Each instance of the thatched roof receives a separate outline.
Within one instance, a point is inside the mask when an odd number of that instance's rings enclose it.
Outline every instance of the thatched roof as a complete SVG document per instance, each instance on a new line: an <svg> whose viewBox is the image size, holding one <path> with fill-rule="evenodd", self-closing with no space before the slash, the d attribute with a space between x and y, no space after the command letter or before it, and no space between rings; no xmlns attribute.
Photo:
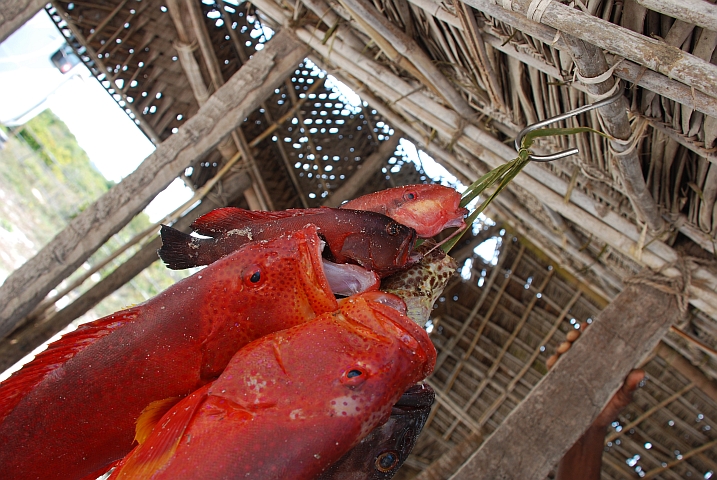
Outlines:
<svg viewBox="0 0 717 480"><path fill-rule="evenodd" d="M426 181L426 174L394 153L398 137L407 137L466 184L516 155L511 141L522 128L621 91L620 101L554 126L590 126L613 137L587 134L540 139L535 152L552 153L577 145L581 153L552 163L531 163L498 198L489 215L501 223L489 231L503 240L497 265L486 265L472 251L485 237L479 234L457 254L460 266L472 256L473 277L452 281L436 311L439 366L430 380L439 394L437 407L404 474L407 479L448 452L473 451L529 393L547 371L545 363L575 321L583 326L624 290L627 279L647 268L660 272L691 302L687 319L674 326L644 363L650 380L620 421L625 431L613 433L604 458L603 478L703 476L717 467L710 421L716 419L717 275L715 253L717 226L717 15L711 2L700 0L593 0L566 5L552 0L467 0L463 3L432 0L306 0L299 2L260 0L251 3L133 0L87 2L62 0L48 6L49 13L109 93L155 144L162 144L156 157L187 158L172 164L173 171L199 192L214 187L208 197L217 204L279 209L321 205L397 184ZM211 97L224 85L244 102L237 80L249 58L260 63L270 30L287 36L275 41L293 45L270 55L278 76L280 59L299 58L270 88L258 68L242 78L263 82L267 93L236 117L236 128L200 130L197 125L218 124ZM9 278L0 293L38 283L42 285L0 316L6 332L24 323L28 313L64 273L40 280L19 274ZM352 88L364 101L356 106L325 84L320 68ZM70 265L94 248L87 240L82 248L67 249ZM20 18L42 3L12 1L13 8ZM229 180L245 173L251 181L231 193ZM130 218L150 198L125 207ZM98 243L124 220L115 220L94 242ZM203 132L192 147L183 132ZM53 324L54 331L74 318L71 314ZM9 14L0 31L5 32L13 17ZM0 352L12 348L7 339Z"/></svg>

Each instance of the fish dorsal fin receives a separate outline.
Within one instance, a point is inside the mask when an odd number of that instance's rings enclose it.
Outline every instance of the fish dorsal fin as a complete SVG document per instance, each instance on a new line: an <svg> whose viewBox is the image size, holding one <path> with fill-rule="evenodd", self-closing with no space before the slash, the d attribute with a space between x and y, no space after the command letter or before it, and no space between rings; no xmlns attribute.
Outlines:
<svg viewBox="0 0 717 480"><path fill-rule="evenodd" d="M246 227L248 223L286 218L292 217L313 215L321 213L322 208L304 209L292 209L281 211L251 211L235 207L226 207L214 210L196 219L191 226L194 231L200 235L215 236L219 234L225 233L231 230Z"/></svg>
<svg viewBox="0 0 717 480"><path fill-rule="evenodd" d="M165 414L175 405L181 400L181 397L172 397L155 401L146 406L138 418L136 424L136 432L135 439L139 444L143 444L146 439L149 435L154 427Z"/></svg>
<svg viewBox="0 0 717 480"><path fill-rule="evenodd" d="M137 307L121 311L97 321L81 325L76 330L65 335L55 342L49 345L48 349L38 354L34 360L15 373L0 385L0 423L12 411L23 398L51 372L65 364L83 349L127 323L135 319L140 314Z"/></svg>
<svg viewBox="0 0 717 480"><path fill-rule="evenodd" d="M192 393L177 403L171 408L159 419L150 435L121 462L111 478L148 478L165 467L172 458L184 434L196 411L206 398L210 383Z"/></svg>

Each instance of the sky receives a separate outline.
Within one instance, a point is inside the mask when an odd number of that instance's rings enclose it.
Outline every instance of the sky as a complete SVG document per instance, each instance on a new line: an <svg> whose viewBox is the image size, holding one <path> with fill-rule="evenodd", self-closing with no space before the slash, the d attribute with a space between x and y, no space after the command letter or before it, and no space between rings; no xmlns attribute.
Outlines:
<svg viewBox="0 0 717 480"><path fill-rule="evenodd" d="M0 121L6 124L22 123L46 108L50 108L58 117L64 121L92 162L106 178L117 183L136 169L141 162L154 151L154 146L82 64L76 66L64 76L51 63L49 58L65 41L45 12L41 11L21 28L0 45ZM153 222L158 221L191 197L192 191L177 179L144 210Z"/></svg>

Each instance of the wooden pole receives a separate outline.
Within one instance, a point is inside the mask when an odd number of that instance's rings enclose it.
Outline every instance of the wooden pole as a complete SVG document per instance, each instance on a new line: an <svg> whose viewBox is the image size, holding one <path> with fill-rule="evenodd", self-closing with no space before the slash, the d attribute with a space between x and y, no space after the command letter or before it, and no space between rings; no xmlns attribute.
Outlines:
<svg viewBox="0 0 717 480"><path fill-rule="evenodd" d="M24 25L29 20L47 4L47 0L0 0L0 42L2 42L18 29Z"/></svg>
<svg viewBox="0 0 717 480"><path fill-rule="evenodd" d="M0 341L0 372L5 370L27 355L40 345L48 340L74 320L84 314L113 292L125 284L158 259L157 252L162 243L160 237L156 237L151 241L144 245L138 252L90 289L60 311L28 323L15 330L7 338ZM230 202L243 193L251 184L250 178L242 171L225 178L217 190L222 191L222 198ZM190 231L190 224L199 216L226 205L215 203L207 196L199 205L175 222L173 227L186 232Z"/></svg>
<svg viewBox="0 0 717 480"><path fill-rule="evenodd" d="M543 479L587 429L617 390L630 370L655 348L670 326L682 318L675 298L646 285L630 285L597 317L594 323L559 361L481 447L451 479L456 480L481 479Z"/></svg>
<svg viewBox="0 0 717 480"><path fill-rule="evenodd" d="M456 89L438 69L424 51L410 38L382 15L378 13L373 5L369 5L365 0L340 0L356 17L371 28L396 50L398 54L408 59L425 78L429 83L447 102L453 109L465 119L470 120L476 114L461 96ZM375 38L369 30L368 34L381 46L380 39Z"/></svg>
<svg viewBox="0 0 717 480"><path fill-rule="evenodd" d="M9 276L0 288L0 338L5 337L24 316L51 290L79 266L111 236L123 227L194 160L212 149L244 120L286 77L306 55L307 49L289 30L278 34L228 81L221 89L214 93L207 103L173 135L164 142L131 174L81 213L36 255Z"/></svg>
<svg viewBox="0 0 717 480"><path fill-rule="evenodd" d="M557 2L553 1L548 4L541 16L540 22L581 39L598 47L625 58L703 92L713 98L717 98L717 66L658 40L638 34L632 31ZM531 0L511 0L510 5L512 10L527 15ZM465 3L479 10L483 10L482 5L490 0L465 0Z"/></svg>
<svg viewBox="0 0 717 480"><path fill-rule="evenodd" d="M710 2L703 0L637 0L637 3L648 9L656 11L685 22L699 26L708 30L717 31L717 8Z"/></svg>

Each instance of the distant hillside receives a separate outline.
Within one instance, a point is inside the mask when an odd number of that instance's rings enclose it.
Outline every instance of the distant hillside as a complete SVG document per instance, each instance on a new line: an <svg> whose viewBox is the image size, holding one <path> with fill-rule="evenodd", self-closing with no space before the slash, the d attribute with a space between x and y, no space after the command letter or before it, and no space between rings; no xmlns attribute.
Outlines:
<svg viewBox="0 0 717 480"><path fill-rule="evenodd" d="M45 110L26 124L9 132L9 140L0 152L0 221L0 240L4 249L0 254L0 281L46 244L77 215L114 185L97 170L66 125L51 110ZM157 294L179 279L185 277L187 273L170 271L156 261L153 265L95 308L96 316L111 313L128 305L139 303ZM146 214L141 213L88 260L87 269L151 224ZM114 262L94 276L94 282L105 276L136 251L137 246L122 255ZM88 288L94 283L89 281L82 288Z"/></svg>

